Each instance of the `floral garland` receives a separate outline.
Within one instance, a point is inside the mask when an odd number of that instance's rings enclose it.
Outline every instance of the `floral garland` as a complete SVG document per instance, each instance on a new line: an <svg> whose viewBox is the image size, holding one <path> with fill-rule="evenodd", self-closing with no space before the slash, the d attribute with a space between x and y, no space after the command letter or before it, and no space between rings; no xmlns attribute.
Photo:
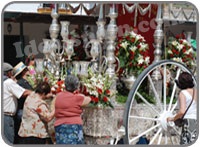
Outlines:
<svg viewBox="0 0 200 147"><path fill-rule="evenodd" d="M176 40L175 38L171 38L168 44L168 47L166 51L167 51L167 57L168 59L180 62L184 64L189 68L192 69L195 65L194 60L196 56L193 49L188 41L179 37L180 36L176 36Z"/></svg>
<svg viewBox="0 0 200 147"><path fill-rule="evenodd" d="M109 106L109 107L113 108L113 106L110 100L111 100L111 97L115 94L113 93L111 94L110 90L109 90L111 86L112 82L112 80L108 77L110 76L98 74L97 73L93 73L91 69L89 69L89 74L88 78L83 78L82 80L83 84L82 93L86 95L91 97L91 100L90 105L93 106L101 106L105 107Z"/></svg>
<svg viewBox="0 0 200 147"><path fill-rule="evenodd" d="M136 73L137 75L141 73L149 64L150 60L148 44L145 43L145 39L142 36L135 33L132 31L130 32L126 32L122 38L118 40L118 46L116 52L116 56L119 58L120 62L121 71L123 71L123 74L125 69L128 75L129 74Z"/></svg>

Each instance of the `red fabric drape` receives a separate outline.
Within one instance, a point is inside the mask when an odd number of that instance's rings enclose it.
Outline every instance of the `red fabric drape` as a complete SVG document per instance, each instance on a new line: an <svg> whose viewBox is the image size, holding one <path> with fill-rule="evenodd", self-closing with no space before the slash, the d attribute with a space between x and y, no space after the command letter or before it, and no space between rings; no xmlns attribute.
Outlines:
<svg viewBox="0 0 200 147"><path fill-rule="evenodd" d="M152 4L151 7L151 14L149 19L149 11L144 15L142 16L138 9L137 24L135 28L135 29L137 33L142 35L145 39L149 46L150 56L150 58L151 62L152 62L154 58L154 53L153 55L154 50L153 43L154 43L154 39L153 35L156 28L155 18L156 18L157 13L157 9L158 5L156 4ZM118 37L119 39L121 35L122 37L122 31L123 33L125 32L125 28L127 28L127 26L132 27L134 27L134 21L135 11L134 9L133 13L128 13L125 9L125 14L123 14L123 11L122 4L120 4L116 7L118 7L118 16L117 21L118 29ZM147 7L150 4L140 4L140 5L143 9ZM132 4L128 5L131 6Z"/></svg>

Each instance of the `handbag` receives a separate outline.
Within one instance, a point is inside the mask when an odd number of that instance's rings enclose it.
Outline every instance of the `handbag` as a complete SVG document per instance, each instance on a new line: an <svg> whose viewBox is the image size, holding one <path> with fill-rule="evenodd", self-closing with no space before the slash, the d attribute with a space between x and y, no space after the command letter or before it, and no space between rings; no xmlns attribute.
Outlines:
<svg viewBox="0 0 200 147"><path fill-rule="evenodd" d="M183 127L185 123L184 117L191 105L193 101L194 97L194 89L193 91L192 100L191 101L185 112L182 117L174 121L175 125L179 127Z"/></svg>

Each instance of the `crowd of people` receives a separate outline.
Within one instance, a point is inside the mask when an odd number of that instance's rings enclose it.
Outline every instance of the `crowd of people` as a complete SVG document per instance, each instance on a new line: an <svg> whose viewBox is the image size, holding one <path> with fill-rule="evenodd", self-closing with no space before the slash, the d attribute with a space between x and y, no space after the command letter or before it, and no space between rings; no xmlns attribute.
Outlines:
<svg viewBox="0 0 200 147"><path fill-rule="evenodd" d="M84 144L83 129L83 123L81 118L82 106L89 104L91 100L90 97L77 93L77 90L79 86L79 79L72 75L68 75L65 80L65 84L66 90L57 94L52 108L51 110L45 100L45 99L52 98L51 89L50 85L46 82L40 82L34 90L27 80L27 76L30 71L29 67L33 64L29 58L25 65L22 61L14 67L8 63L3 63L3 69L4 73L3 78L3 96L4 130L4 136L6 141L13 144L51 144L53 143L48 132L48 123L55 117L55 121L54 125L55 129L56 144ZM197 95L192 77L189 73L183 72L180 75L176 83L181 90L179 97L179 112L172 118L167 118L167 122L175 121L184 115L185 124L182 129L181 140L181 144L191 143L197 136ZM190 109L184 114L190 103L191 103Z"/></svg>
<svg viewBox="0 0 200 147"><path fill-rule="evenodd" d="M83 133L83 123L81 117L82 109L81 107L90 103L91 98L76 92L78 88L79 84L79 79L72 75L66 76L65 83L66 91L61 92L57 95L51 110L45 100L45 99L52 98L51 89L50 85L46 82L42 82L38 83L35 89L30 85L26 78L30 71L28 66L32 64L30 59L25 61L29 61L25 65L22 61L14 67L8 63L3 63L3 73L4 71L3 80L3 97L4 129L3 133L6 141L12 144L53 144L48 131L48 123L54 118L56 118L55 123L56 144L84 144Z"/></svg>

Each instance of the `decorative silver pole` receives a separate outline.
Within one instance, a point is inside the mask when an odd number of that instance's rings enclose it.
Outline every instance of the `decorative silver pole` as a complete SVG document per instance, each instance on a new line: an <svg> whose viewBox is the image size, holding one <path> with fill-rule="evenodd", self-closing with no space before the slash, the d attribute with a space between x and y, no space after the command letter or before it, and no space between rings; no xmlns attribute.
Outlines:
<svg viewBox="0 0 200 147"><path fill-rule="evenodd" d="M110 14L109 12L110 21L109 25L107 27L107 36L108 42L107 40L108 45L106 50L107 66L106 74L108 74L111 78L115 76L115 64L114 64L116 60L115 53L114 55L115 47L115 42L117 35L118 28L116 24L116 19L118 15L115 11L115 6L113 3L113 7L110 8Z"/></svg>
<svg viewBox="0 0 200 147"><path fill-rule="evenodd" d="M100 42L100 45L102 49L100 50L99 61L99 72L102 72L103 67L102 66L102 60L103 60L102 56L103 52L102 54L103 50L103 43L105 36L106 32L105 29L104 25L105 27L105 22L103 18L103 4L100 5L99 17L97 23L96 21L97 27L97 33L96 31L97 40L101 41Z"/></svg>
<svg viewBox="0 0 200 147"><path fill-rule="evenodd" d="M154 44L155 42L154 46L155 48L154 55L154 62L156 62L160 61L161 57L162 51L161 49L164 36L162 28L163 21L162 18L162 7L160 3L158 7L157 17L155 21L157 22L157 26L155 31L154 34Z"/></svg>
<svg viewBox="0 0 200 147"><path fill-rule="evenodd" d="M60 58L61 54L60 53L60 49L61 49L59 41L57 39L60 29L60 25L59 25L57 20L59 16L58 11L58 4L55 4L55 8L52 11L51 18L52 16L52 24L50 26L49 31L51 39L51 50L52 48L51 53L51 62L53 67L51 69L51 73L55 75L56 79L59 79L60 63ZM56 55L59 54L59 56Z"/></svg>
<svg viewBox="0 0 200 147"><path fill-rule="evenodd" d="M161 49L164 36L162 28L163 21L162 18L162 6L160 3L158 6L157 16L155 21L157 22L157 26L156 29L154 33L154 48L155 46L154 55L154 61L152 62L157 62L161 60L162 49L161 51ZM160 71L160 69L156 69L152 74L152 79L160 99L162 96L162 77ZM152 89L151 88L150 93L152 93Z"/></svg>

